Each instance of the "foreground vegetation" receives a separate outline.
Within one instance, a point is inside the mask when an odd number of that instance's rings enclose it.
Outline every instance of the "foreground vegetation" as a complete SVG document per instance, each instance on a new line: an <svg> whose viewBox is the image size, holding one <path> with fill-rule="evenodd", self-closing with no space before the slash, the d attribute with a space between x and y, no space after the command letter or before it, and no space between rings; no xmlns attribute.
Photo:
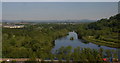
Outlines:
<svg viewBox="0 0 120 63"><path fill-rule="evenodd" d="M67 60L69 63L69 59L70 60L81 62L84 61L89 62L93 61L96 63L103 60L101 59L104 58L109 58L112 56L115 58L117 58L117 51L115 50L105 50L101 49L97 50L88 48L81 48L79 47L75 48L73 52L72 51L71 52L72 48L71 46L66 47L62 47L53 54L52 55L51 50L54 46L54 40L56 39L67 35L69 31L73 31L73 30L77 32L79 37L79 39L83 39L87 42L91 42L96 44L101 45L118 48L120 48L119 43L120 43L118 38L118 34L120 34L120 21L119 23L120 18L120 14L117 15L112 17L111 17L108 19L102 19L96 22L84 24L57 24L51 23L53 24L44 24L28 25L24 28L17 29L3 28L2 33L3 31L2 38L3 36L2 48L3 58L29 58L32 60L36 60L34 59L39 58L43 60L55 60L55 59L60 61L63 60ZM106 55L103 54L106 53Z"/></svg>
<svg viewBox="0 0 120 63"><path fill-rule="evenodd" d="M34 57L26 61L23 61L27 63L28 62L29 63L29 61L37 61L33 63L51 63L49 62L58 63L80 63L78 62L83 63L101 63L106 62L102 60L104 59L102 58L107 58L107 60L106 61L109 62L111 57L112 57L115 59L111 61L117 62L118 60L117 61L118 55L118 51L116 50L105 50L101 48L97 50L96 49L84 48L78 47L74 48L74 51L72 51L72 47L70 46L66 46L68 47L62 47L57 50L55 50L57 51L53 54L50 53L41 57L40 56L40 60L36 60L39 58ZM14 62L18 61L16 60L12 61Z"/></svg>

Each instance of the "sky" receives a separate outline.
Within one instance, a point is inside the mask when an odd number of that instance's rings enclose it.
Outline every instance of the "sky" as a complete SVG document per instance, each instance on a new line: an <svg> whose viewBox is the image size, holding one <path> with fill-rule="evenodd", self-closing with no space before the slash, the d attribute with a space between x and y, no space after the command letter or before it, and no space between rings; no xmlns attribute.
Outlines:
<svg viewBox="0 0 120 63"><path fill-rule="evenodd" d="M120 0L2 0L2 2L118 2Z"/></svg>
<svg viewBox="0 0 120 63"><path fill-rule="evenodd" d="M2 20L2 3L0 1L0 23Z"/></svg>
<svg viewBox="0 0 120 63"><path fill-rule="evenodd" d="M117 2L3 2L2 5L2 19L5 20L82 20L82 19L97 20L103 18L107 18L114 15L118 13L118 7Z"/></svg>

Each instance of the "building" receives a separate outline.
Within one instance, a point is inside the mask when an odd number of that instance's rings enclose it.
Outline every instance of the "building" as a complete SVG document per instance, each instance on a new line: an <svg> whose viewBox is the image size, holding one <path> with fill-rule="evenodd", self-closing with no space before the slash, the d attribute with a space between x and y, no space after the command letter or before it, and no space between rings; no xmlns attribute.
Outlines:
<svg viewBox="0 0 120 63"><path fill-rule="evenodd" d="M24 28L24 25L5 25L2 27L7 28Z"/></svg>

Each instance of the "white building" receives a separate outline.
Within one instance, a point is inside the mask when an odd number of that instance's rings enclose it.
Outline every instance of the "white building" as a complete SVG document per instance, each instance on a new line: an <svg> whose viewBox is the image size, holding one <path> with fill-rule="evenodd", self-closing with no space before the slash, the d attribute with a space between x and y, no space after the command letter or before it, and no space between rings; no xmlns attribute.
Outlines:
<svg viewBox="0 0 120 63"><path fill-rule="evenodd" d="M23 25L6 25L2 27L6 28L23 28L25 26Z"/></svg>

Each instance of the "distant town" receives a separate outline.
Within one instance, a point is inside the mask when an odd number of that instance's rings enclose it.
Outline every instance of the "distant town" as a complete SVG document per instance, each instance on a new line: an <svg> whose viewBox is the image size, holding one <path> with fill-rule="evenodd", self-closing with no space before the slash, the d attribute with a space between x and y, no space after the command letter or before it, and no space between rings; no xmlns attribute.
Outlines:
<svg viewBox="0 0 120 63"><path fill-rule="evenodd" d="M26 24L30 24L25 22L13 23L7 22L3 22L2 25L3 28L24 28Z"/></svg>
<svg viewBox="0 0 120 63"><path fill-rule="evenodd" d="M3 28L23 28L27 25L34 25L39 23L40 24L52 24L50 23L59 24L74 24L72 25L77 24L84 23L88 22L86 23L94 22L94 20L83 20L79 21L81 20L69 21L70 20L64 21L58 21L52 20L54 21L50 20L52 21L39 21L41 22L37 21L33 21L32 23L32 21L30 22L26 21L22 22L24 21L19 22L9 21L3 21L1 25Z"/></svg>

